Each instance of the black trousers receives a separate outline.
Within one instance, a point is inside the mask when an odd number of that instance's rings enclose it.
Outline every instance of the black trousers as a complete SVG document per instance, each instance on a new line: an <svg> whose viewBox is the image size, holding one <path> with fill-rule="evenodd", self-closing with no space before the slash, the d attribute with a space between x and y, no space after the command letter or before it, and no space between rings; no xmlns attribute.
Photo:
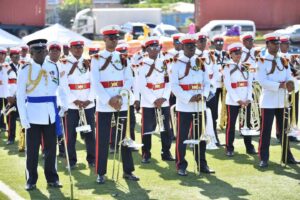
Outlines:
<svg viewBox="0 0 300 200"><path fill-rule="evenodd" d="M215 96L209 100L206 104L208 108L210 108L212 114L213 126L214 131L216 139L217 139L217 142L219 142L219 140L217 132L217 127L216 129L217 125L218 114L219 104L219 99L222 92L222 88L217 88L216 91Z"/></svg>
<svg viewBox="0 0 300 200"><path fill-rule="evenodd" d="M69 156L70 166L75 165L77 162L76 145L76 141L77 137L76 128L78 126L79 118L79 110L77 109L68 109L66 119L67 129L65 130ZM95 134L94 129L95 131L95 125L94 108L89 108L91 109L85 109L85 113L87 122L91 127L92 132L84 133L84 140L85 141L87 154L86 159L90 164L95 162Z"/></svg>
<svg viewBox="0 0 300 200"><path fill-rule="evenodd" d="M284 124L284 128L286 131L287 123L287 116L285 116L285 120L283 120L284 110L283 108L268 109L262 108L261 111L262 118L261 123L261 131L259 145L258 151L260 159L260 160L267 161L269 160L269 150L271 134L273 121L274 120L274 116L276 117L277 125L278 132L280 141L282 145L283 150L282 161L285 161L286 156L285 156L287 152L287 159L288 160L294 159L294 158L290 150L290 148L288 145L287 151L288 152L285 151L287 142L287 136L284 132L284 136L282 141L282 136L283 126Z"/></svg>
<svg viewBox="0 0 300 200"><path fill-rule="evenodd" d="M105 175L107 171L108 150L110 137L111 125L111 121L113 114L116 120L118 120L118 117L126 117L127 113L127 111L121 111L119 112L96 112L96 166L97 174L101 175ZM123 170L124 172L130 174L133 170L134 172L134 167L131 149L125 146L121 145L121 153L123 166ZM123 119L125 120L120 120L120 124L122 124L123 128L123 132L118 131L117 137L118 136L119 138L122 134L122 140L125 136L126 128L126 123L127 119Z"/></svg>
<svg viewBox="0 0 300 200"><path fill-rule="evenodd" d="M42 136L44 140L44 151L45 155L44 160L44 172L47 182L54 182L59 180L56 167L56 139L57 137L55 131L55 123L47 125L30 124L31 128L27 129L26 136L26 179L28 184L36 184L38 177L37 167L38 163L39 152L39 148L41 141Z"/></svg>
<svg viewBox="0 0 300 200"><path fill-rule="evenodd" d="M239 113L240 106L227 105L227 118L226 135L226 150L229 151L234 151L234 147L233 145L235 137L235 124L236 126L237 117ZM250 136L243 136L244 138L244 143L246 147L247 150L251 150L255 147L252 144L252 137ZM251 105L250 103L247 107L247 127L250 128L250 117Z"/></svg>
<svg viewBox="0 0 300 200"><path fill-rule="evenodd" d="M18 112L17 110L12 112L7 116L8 132L8 141L13 141L13 142L15 141L16 133L16 122L19 115L18 116ZM14 106L16 106L15 104Z"/></svg>
<svg viewBox="0 0 300 200"><path fill-rule="evenodd" d="M177 127L176 148L176 165L177 169L186 169L188 165L188 163L185 159L186 150L186 146L183 142L188 139L189 130L190 131L192 132L192 138L198 139L202 134L202 123L201 116L202 118L202 113L198 113L200 118L198 121L197 113L185 112L177 112ZM200 147L197 145L195 145L194 159L196 160L198 166L198 161L200 161L200 168L203 168L208 165L205 157L206 147L206 141L201 141L200 143ZM195 135L193 135L193 114L198 122L199 120L199 128L196 124L195 126ZM200 158L199 155L199 149L200 151ZM197 159L199 158L200 160Z"/></svg>
<svg viewBox="0 0 300 200"><path fill-rule="evenodd" d="M155 108L149 108L143 107L142 110L142 123L141 128L142 142L144 145L142 148L142 157L147 159L151 158L151 150L152 138L152 134L147 134L155 131L157 125L156 113L154 113L158 110ZM170 128L170 107L162 107L161 110L162 114L164 118L163 121L163 125L165 130L160 132L161 138L162 147L161 152L162 157L168 157L171 155L170 151L172 139L172 134Z"/></svg>
<svg viewBox="0 0 300 200"><path fill-rule="evenodd" d="M0 98L0 110L2 111L5 107L7 103L7 100L4 98ZM0 128L5 129L6 129L6 124L4 122L4 117L2 114L0 117Z"/></svg>
<svg viewBox="0 0 300 200"><path fill-rule="evenodd" d="M135 140L135 131L136 119L134 111L134 106L132 106L134 105L130 106L130 138L133 140ZM110 146L111 148L115 148L116 131L116 127L114 126L115 127L111 127L110 136ZM118 139L117 144L119 144L120 138L121 137L116 138Z"/></svg>

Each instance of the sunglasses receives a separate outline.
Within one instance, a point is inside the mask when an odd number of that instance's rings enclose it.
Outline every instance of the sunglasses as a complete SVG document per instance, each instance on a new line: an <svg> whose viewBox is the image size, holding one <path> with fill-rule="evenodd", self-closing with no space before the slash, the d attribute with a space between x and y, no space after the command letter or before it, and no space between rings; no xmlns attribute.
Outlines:
<svg viewBox="0 0 300 200"><path fill-rule="evenodd" d="M181 44L179 40L174 40L174 44Z"/></svg>
<svg viewBox="0 0 300 200"><path fill-rule="evenodd" d="M154 45L156 46L149 46L147 47L151 50L160 50L160 46Z"/></svg>
<svg viewBox="0 0 300 200"><path fill-rule="evenodd" d="M240 51L236 51L232 52L234 55L241 55L243 53Z"/></svg>
<svg viewBox="0 0 300 200"><path fill-rule="evenodd" d="M112 41L114 40L118 40L119 39L119 35L107 35L108 39Z"/></svg>
<svg viewBox="0 0 300 200"><path fill-rule="evenodd" d="M215 41L215 44L220 45L224 44L224 41Z"/></svg>
<svg viewBox="0 0 300 200"><path fill-rule="evenodd" d="M195 48L196 47L195 43L187 43L183 45L186 47L191 48Z"/></svg>

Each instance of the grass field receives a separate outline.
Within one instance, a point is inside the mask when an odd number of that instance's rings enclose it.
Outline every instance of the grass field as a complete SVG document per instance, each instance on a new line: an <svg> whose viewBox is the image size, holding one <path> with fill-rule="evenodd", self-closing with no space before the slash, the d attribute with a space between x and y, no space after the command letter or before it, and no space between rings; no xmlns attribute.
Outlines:
<svg viewBox="0 0 300 200"><path fill-rule="evenodd" d="M74 186L74 193L75 199L119 199L138 200L151 199L182 200L197 199L283 199L289 200L299 199L300 189L300 166L292 165L286 167L280 166L280 147L273 137L271 143L269 168L262 170L257 167L259 161L257 156L252 156L245 154L245 149L242 138L236 133L235 148L235 156L232 158L226 158L224 151L224 146L217 150L213 150L207 151L207 160L210 167L216 170L216 174L212 175L201 174L200 176L193 173L193 163L191 150L187 150L187 159L189 163L188 169L189 173L187 177L181 177L176 174L175 167L175 163L162 161L160 157L160 140L158 136L153 136L152 159L150 164L141 164L141 152L133 152L136 170L135 173L142 179L138 182L128 182L120 177L118 183L111 181L112 167L112 155L109 156L107 182L103 185L99 185L95 183L96 176L93 169L89 168L85 159L85 147L82 140L79 140L77 144L78 154L78 168L72 171ZM25 181L25 160L24 153L18 153L17 143L9 146L5 145L7 136L1 134L0 139L0 179L12 189L25 199L66 199L70 197L70 187L68 174L65 168L66 163L64 159L58 158L58 168L60 179L63 185L62 190L49 188L48 189L43 172L43 160L40 156L39 167L39 178L37 184L37 190L28 192L24 189ZM296 158L300 159L300 143L292 143L292 150ZM224 132L220 132L220 138L223 143L225 137ZM258 138L255 138L254 144L257 149L258 143ZM0 193L0 199L6 199L6 196ZM135 134L140 140L140 132ZM175 145L173 142L172 151L174 152ZM136 131L141 127L138 125ZM122 175L122 168L119 173Z"/></svg>

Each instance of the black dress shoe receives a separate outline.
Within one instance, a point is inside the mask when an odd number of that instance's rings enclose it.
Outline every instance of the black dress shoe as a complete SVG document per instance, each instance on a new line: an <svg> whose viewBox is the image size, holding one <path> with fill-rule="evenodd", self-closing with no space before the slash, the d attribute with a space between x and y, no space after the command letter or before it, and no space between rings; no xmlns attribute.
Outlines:
<svg viewBox="0 0 300 200"><path fill-rule="evenodd" d="M89 163L89 167L91 168L95 167L95 163L93 162L91 163Z"/></svg>
<svg viewBox="0 0 300 200"><path fill-rule="evenodd" d="M105 183L105 179L104 175L98 175L96 181L98 184L104 184Z"/></svg>
<svg viewBox="0 0 300 200"><path fill-rule="evenodd" d="M56 182L48 182L48 186L51 187L58 188L62 188L63 187L61 183L58 181L54 181Z"/></svg>
<svg viewBox="0 0 300 200"><path fill-rule="evenodd" d="M26 190L28 191L36 189L36 184L31 184L27 183L25 187Z"/></svg>
<svg viewBox="0 0 300 200"><path fill-rule="evenodd" d="M211 169L207 166L203 167L201 167L200 170L200 172L204 173L211 174L215 173L215 171Z"/></svg>
<svg viewBox="0 0 300 200"><path fill-rule="evenodd" d="M162 156L162 160L165 161L175 161L175 160L172 155L165 155L167 156L163 155Z"/></svg>
<svg viewBox="0 0 300 200"><path fill-rule="evenodd" d="M268 167L268 162L266 161L262 161L264 160L260 161L259 166L260 168L264 168Z"/></svg>
<svg viewBox="0 0 300 200"><path fill-rule="evenodd" d="M10 145L14 144L14 141L8 141L7 140L6 145Z"/></svg>
<svg viewBox="0 0 300 200"><path fill-rule="evenodd" d="M300 161L298 160L293 159L289 159L287 162L287 164L300 164Z"/></svg>
<svg viewBox="0 0 300 200"><path fill-rule="evenodd" d="M183 176L187 176L187 171L184 169L179 169L177 172L178 175Z"/></svg>
<svg viewBox="0 0 300 200"><path fill-rule="evenodd" d="M133 181L139 181L140 179L140 178L136 176L132 173L130 174L124 173L123 176L124 179L127 179Z"/></svg>
<svg viewBox="0 0 300 200"><path fill-rule="evenodd" d="M143 158L141 162L145 164L151 163L150 162L150 158Z"/></svg>
<svg viewBox="0 0 300 200"><path fill-rule="evenodd" d="M233 157L234 156L234 152L232 151L227 151L226 154L228 157Z"/></svg>
<svg viewBox="0 0 300 200"><path fill-rule="evenodd" d="M252 149L246 150L246 153L252 155L258 154L257 153L253 147Z"/></svg>

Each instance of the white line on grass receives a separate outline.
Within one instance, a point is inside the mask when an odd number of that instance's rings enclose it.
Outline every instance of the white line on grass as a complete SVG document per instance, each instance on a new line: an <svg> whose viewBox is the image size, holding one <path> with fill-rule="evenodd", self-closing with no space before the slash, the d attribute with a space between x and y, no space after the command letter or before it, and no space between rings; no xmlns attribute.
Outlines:
<svg viewBox="0 0 300 200"><path fill-rule="evenodd" d="M1 181L0 182L0 191L6 195L8 197L10 198L8 199L17 200L26 200L20 196L13 190L8 186Z"/></svg>

